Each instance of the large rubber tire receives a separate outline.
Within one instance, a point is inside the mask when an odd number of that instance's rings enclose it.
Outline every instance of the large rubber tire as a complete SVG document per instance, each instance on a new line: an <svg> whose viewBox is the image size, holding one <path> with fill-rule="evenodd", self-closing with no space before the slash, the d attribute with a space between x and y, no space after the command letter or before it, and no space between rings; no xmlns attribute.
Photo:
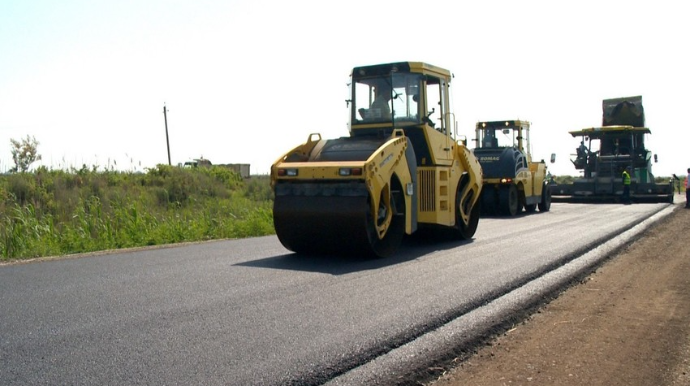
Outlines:
<svg viewBox="0 0 690 386"><path fill-rule="evenodd" d="M551 195L551 191L548 185L544 185L542 192L542 197L541 201L538 205L539 211L542 212L546 212L550 210L552 198Z"/></svg>
<svg viewBox="0 0 690 386"><path fill-rule="evenodd" d="M525 211L528 213L532 213L536 211L537 205L538 204L528 204L530 205L525 205Z"/></svg>
<svg viewBox="0 0 690 386"><path fill-rule="evenodd" d="M470 217L469 221L467 225L465 225L461 218L457 220L458 222L458 228L460 237L465 240L470 240L475 234L477 229L480 216L480 207L479 203L476 203L470 212Z"/></svg>
<svg viewBox="0 0 690 386"><path fill-rule="evenodd" d="M481 206L481 213L488 215L497 215L497 203L496 190L492 187L483 187L480 198Z"/></svg>
<svg viewBox="0 0 690 386"><path fill-rule="evenodd" d="M510 186L501 188L499 194L500 210L502 214L510 216L515 216L520 211L519 197L517 189L515 185L508 185Z"/></svg>
<svg viewBox="0 0 690 386"><path fill-rule="evenodd" d="M405 230L405 218L404 205L400 206L402 198L402 192L398 190L390 193L390 203L386 204L385 200L381 197L376 220L368 215L367 224L367 231L369 238L370 256L375 257L387 257L393 254L398 249L402 242ZM384 220L390 211L391 215L391 221L383 236L379 239L377 228Z"/></svg>
<svg viewBox="0 0 690 386"><path fill-rule="evenodd" d="M453 237L451 238L462 240L470 240L477 231L477 227L479 224L479 217L481 216L482 208L481 201L484 193L488 191L481 192L479 198L472 208L467 207L470 203L472 197L469 197L465 203L465 212L469 211L469 220L466 225L462 218L462 197L463 189L461 184L455 194L455 226L453 229ZM487 192L493 194L493 189Z"/></svg>

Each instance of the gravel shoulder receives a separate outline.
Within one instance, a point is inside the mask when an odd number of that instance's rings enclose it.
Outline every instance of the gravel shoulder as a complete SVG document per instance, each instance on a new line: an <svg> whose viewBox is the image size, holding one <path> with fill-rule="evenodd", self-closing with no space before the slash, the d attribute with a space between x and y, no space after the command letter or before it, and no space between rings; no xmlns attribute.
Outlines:
<svg viewBox="0 0 690 386"><path fill-rule="evenodd" d="M602 265L598 269L545 305L526 320L483 346L471 357L457 361L457 366L426 386L550 385L605 385L609 386L654 385L690 385L690 244L686 241L690 236L690 211L679 205L669 216L652 227L640 238Z"/></svg>

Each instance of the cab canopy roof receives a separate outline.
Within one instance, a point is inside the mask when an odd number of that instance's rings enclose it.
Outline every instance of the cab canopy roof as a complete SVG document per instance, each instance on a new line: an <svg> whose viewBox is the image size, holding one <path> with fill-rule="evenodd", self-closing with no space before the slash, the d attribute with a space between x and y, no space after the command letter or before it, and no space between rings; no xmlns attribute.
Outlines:
<svg viewBox="0 0 690 386"><path fill-rule="evenodd" d="M529 128L530 122L522 120L504 120L500 121L493 121L477 122L476 128L480 130L485 129L492 129L513 128L518 127Z"/></svg>
<svg viewBox="0 0 690 386"><path fill-rule="evenodd" d="M393 73L399 72L404 73L421 73L430 75L434 75L440 78L450 79L451 75L450 71L427 63L419 62L397 62L393 63L389 63L355 67L352 71L352 78L359 79L373 77L387 76Z"/></svg>
<svg viewBox="0 0 690 386"><path fill-rule="evenodd" d="M586 136L596 139L607 135L626 134L651 134L650 129L645 127L638 127L623 125L612 125L614 126L593 127L569 132L573 137Z"/></svg>

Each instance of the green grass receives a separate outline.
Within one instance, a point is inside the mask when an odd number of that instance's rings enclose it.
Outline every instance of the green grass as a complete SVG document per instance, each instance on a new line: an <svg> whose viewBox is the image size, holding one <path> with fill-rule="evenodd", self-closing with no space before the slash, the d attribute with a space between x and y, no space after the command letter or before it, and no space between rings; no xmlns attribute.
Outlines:
<svg viewBox="0 0 690 386"><path fill-rule="evenodd" d="M197 168L189 169L159 165L144 173L122 172L92 169L52 170L41 168L31 173L19 173L0 176L0 261L79 253L122 248L216 239L252 237L273 234L272 209L273 198L268 176L257 176L244 180L236 173L223 167Z"/></svg>

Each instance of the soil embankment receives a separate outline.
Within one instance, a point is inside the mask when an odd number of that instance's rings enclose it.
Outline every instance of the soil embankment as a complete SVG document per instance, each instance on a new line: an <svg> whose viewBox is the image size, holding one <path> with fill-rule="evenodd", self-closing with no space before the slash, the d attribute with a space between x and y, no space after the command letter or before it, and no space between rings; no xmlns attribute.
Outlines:
<svg viewBox="0 0 690 386"><path fill-rule="evenodd" d="M690 242L690 211L681 206L646 232L643 236L600 267L580 283L566 291L527 320L496 339L429 386L572 385L641 386L690 385Z"/></svg>

